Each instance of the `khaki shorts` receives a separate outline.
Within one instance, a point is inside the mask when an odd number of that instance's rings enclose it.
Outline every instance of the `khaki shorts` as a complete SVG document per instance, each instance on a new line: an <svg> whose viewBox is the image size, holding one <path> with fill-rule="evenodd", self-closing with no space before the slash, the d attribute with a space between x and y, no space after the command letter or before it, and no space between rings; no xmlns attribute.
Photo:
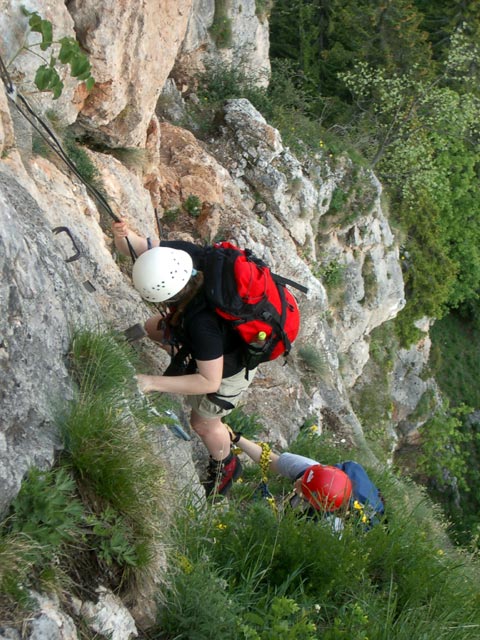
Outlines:
<svg viewBox="0 0 480 640"><path fill-rule="evenodd" d="M204 418L220 418L227 415L237 406L242 394L250 385L257 369L253 369L248 372L248 381L246 378L246 370L243 368L240 372L222 380L219 390L215 394L201 395L192 395L186 397L187 402L192 409L200 416Z"/></svg>

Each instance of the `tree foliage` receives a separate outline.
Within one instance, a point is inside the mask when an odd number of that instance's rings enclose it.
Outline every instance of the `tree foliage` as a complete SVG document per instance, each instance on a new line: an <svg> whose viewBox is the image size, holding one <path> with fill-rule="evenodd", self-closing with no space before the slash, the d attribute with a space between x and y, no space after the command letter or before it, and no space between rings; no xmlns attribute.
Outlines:
<svg viewBox="0 0 480 640"><path fill-rule="evenodd" d="M398 323L406 342L414 337L413 322L425 315L440 317L447 309L462 306L475 307L480 289L480 196L479 192L480 84L479 53L480 7L478 3L423 0L387 0L381 3L346 0L293 0L278 0L272 12L272 57L288 60L295 67L297 81L310 97L310 108L303 111L362 152L389 191L393 214L404 230L409 258L406 273L407 305Z"/></svg>

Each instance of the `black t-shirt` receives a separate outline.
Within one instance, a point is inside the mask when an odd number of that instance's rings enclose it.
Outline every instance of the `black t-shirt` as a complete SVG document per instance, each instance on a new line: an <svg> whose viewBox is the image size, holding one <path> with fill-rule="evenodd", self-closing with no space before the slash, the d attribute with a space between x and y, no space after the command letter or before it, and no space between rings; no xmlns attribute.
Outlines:
<svg viewBox="0 0 480 640"><path fill-rule="evenodd" d="M197 360L212 360L224 356L223 378L229 377L244 369L244 342L228 322L224 320L209 307L201 290L196 297L188 304L184 314L179 337L180 341L190 347L193 358ZM204 250L202 247L186 241L162 241L160 245L185 251L192 257L193 265L197 270L202 270Z"/></svg>

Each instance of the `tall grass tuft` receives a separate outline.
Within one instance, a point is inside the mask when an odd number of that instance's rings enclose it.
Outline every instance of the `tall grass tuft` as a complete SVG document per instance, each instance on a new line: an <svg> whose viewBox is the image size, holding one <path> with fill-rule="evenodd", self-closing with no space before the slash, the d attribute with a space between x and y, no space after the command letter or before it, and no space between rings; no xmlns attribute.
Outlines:
<svg viewBox="0 0 480 640"><path fill-rule="evenodd" d="M84 499L96 515L105 520L104 514L108 513L108 527L122 533L126 541L130 541L132 548L121 555L127 560L125 570L131 574L132 565L137 569L147 569L159 541L160 523L166 521L166 490L164 482L164 470L155 451L152 418L148 413L148 408L136 389L133 364L135 357L129 344L118 340L114 334L81 330L74 335L70 357L72 371L78 383L78 395L61 421L61 430L69 462L74 470Z"/></svg>
<svg viewBox="0 0 480 640"><path fill-rule="evenodd" d="M114 405L106 403L101 396L75 403L62 425L62 431L69 460L83 485L106 502L137 521L145 520L145 524L156 517L163 501L158 499L164 494L163 477L164 473L154 452L151 435L147 427L136 420L121 403Z"/></svg>
<svg viewBox="0 0 480 640"><path fill-rule="evenodd" d="M42 555L42 551L39 545L28 536L22 533L8 533L9 524L7 520L0 525L0 618L5 621L14 619L17 610L22 607L27 607L29 602L29 596L24 586L37 561Z"/></svg>
<svg viewBox="0 0 480 640"><path fill-rule="evenodd" d="M133 392L136 357L129 345L120 343L114 332L93 331L80 329L74 332L70 352L70 368L78 384L81 397L87 399L98 397L108 400L112 397L122 400L127 392Z"/></svg>

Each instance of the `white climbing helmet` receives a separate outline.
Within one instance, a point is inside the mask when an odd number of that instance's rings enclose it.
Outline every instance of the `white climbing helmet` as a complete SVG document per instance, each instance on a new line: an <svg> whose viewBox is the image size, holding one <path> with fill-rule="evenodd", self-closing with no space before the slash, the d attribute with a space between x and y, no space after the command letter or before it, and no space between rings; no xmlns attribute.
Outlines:
<svg viewBox="0 0 480 640"><path fill-rule="evenodd" d="M141 254L133 265L132 276L134 286L143 298L151 302L164 302L182 290L193 274L193 264L191 256L186 251L165 247L155 247Z"/></svg>

